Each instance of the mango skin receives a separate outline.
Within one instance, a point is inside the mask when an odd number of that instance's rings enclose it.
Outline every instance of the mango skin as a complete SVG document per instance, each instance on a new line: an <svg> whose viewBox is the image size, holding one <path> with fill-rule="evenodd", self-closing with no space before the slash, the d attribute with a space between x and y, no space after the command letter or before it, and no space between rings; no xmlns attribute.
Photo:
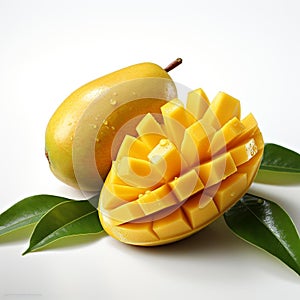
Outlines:
<svg viewBox="0 0 300 300"><path fill-rule="evenodd" d="M110 169L112 158L112 146L114 137L120 128L135 116L142 116L148 112L157 113L165 102L175 97L177 94L175 85L167 72L159 66L153 63L146 62L130 66L119 70L94 80L80 87L66 98L53 114L47 126L45 136L45 152L52 173L60 180L66 184L78 189L89 191L99 191L102 183ZM138 120L131 125L127 126L126 130L132 132L131 128L134 128ZM107 126L108 121L111 126ZM152 89L154 84L156 88Z"/></svg>

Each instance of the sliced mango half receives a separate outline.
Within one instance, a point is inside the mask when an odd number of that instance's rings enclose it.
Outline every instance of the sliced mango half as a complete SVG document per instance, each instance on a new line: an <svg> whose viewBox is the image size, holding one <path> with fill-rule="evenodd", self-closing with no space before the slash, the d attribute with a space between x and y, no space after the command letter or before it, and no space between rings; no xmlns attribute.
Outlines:
<svg viewBox="0 0 300 300"><path fill-rule="evenodd" d="M182 239L200 230L212 222L238 201L247 191L257 172L263 155L264 141L254 116L249 114L241 120L240 101L223 92L219 93L211 103L202 89L198 89L188 94L186 107L177 99L172 100L161 107L161 118L148 114L138 123L136 136L126 136L122 143L117 156L107 177L100 195L99 204L99 214L102 225L108 234L125 243L144 246L151 246L169 243Z"/></svg>

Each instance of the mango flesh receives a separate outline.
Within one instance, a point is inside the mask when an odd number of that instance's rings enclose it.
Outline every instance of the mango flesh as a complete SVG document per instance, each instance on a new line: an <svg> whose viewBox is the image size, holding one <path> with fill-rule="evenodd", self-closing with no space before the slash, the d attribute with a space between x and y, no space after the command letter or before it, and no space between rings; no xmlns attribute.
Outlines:
<svg viewBox="0 0 300 300"><path fill-rule="evenodd" d="M212 222L238 201L246 192L253 181L259 167L262 157L264 145L263 139L254 116L250 114L241 120L240 101L224 93L219 93L211 104L203 91L199 89L188 95L186 108L177 98L161 106L162 121L158 122L151 114L147 114L138 124L136 136L126 135L119 152L101 191L98 210L101 223L108 234L125 243L143 246L151 246L165 244L182 239L198 231Z"/></svg>
<svg viewBox="0 0 300 300"><path fill-rule="evenodd" d="M110 169L112 161L121 145L112 141L122 141L126 133L135 134L136 125L147 112L154 113L160 112L160 107L168 101L176 96L176 88L168 73L158 65L151 63L140 63L114 72L90 82L79 88L64 100L52 116L47 126L45 138L45 149L51 170L56 177L68 185L84 190L93 191L99 190Z"/></svg>

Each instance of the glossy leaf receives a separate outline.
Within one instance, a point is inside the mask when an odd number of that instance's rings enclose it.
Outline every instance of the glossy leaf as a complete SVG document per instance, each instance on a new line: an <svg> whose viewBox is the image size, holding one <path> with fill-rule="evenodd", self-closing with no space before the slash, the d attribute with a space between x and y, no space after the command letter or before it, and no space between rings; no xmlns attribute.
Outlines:
<svg viewBox="0 0 300 300"><path fill-rule="evenodd" d="M265 250L282 261L300 275L300 239L296 228L286 212L278 205L270 201L247 193L238 203L224 214L224 219L229 227L237 236Z"/></svg>
<svg viewBox="0 0 300 300"><path fill-rule="evenodd" d="M29 247L23 254L38 250L55 241L63 238L78 235L93 234L102 232L103 230L99 220L97 209L87 200L76 201L71 200L61 203L46 213L37 224L31 237Z"/></svg>
<svg viewBox="0 0 300 300"><path fill-rule="evenodd" d="M256 182L268 183L273 184L291 184L300 183L300 154L296 152L278 145L274 144L266 144L264 148L264 153L260 168L257 175L255 179Z"/></svg>
<svg viewBox="0 0 300 300"><path fill-rule="evenodd" d="M49 195L37 195L28 197L18 202L4 212L0 216L0 236L14 231L36 223L48 210L59 204L69 200L69 199L61 197Z"/></svg>

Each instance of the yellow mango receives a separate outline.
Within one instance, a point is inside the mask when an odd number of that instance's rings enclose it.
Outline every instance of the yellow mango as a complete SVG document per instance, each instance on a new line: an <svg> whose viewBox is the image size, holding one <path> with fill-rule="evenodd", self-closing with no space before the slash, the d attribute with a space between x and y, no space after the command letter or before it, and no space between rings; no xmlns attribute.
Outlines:
<svg viewBox="0 0 300 300"><path fill-rule="evenodd" d="M219 212L217 207L212 197L206 196L202 193L197 193L188 199L182 206L183 209L185 213L193 228L203 227L211 220L218 216Z"/></svg>
<svg viewBox="0 0 300 300"><path fill-rule="evenodd" d="M258 126L257 122L252 113L249 113L245 118L241 120L242 125L243 123L244 128L243 132L242 132L231 141L229 142L228 147L231 148L238 145L243 141L252 137L257 129L258 127Z"/></svg>
<svg viewBox="0 0 300 300"><path fill-rule="evenodd" d="M188 198L192 195L196 193L204 188L204 185L198 175L198 174L195 169L192 169L179 177L170 182L169 185L176 196L179 202L185 201Z"/></svg>
<svg viewBox="0 0 300 300"><path fill-rule="evenodd" d="M201 119L209 107L210 103L204 91L200 88L195 90L188 93L186 108L197 120Z"/></svg>
<svg viewBox="0 0 300 300"><path fill-rule="evenodd" d="M181 150L182 156L190 167L196 166L210 158L211 154L210 148L211 140L215 133L215 128L200 121L197 121L190 126L185 130L181 146Z"/></svg>
<svg viewBox="0 0 300 300"><path fill-rule="evenodd" d="M230 150L230 153L233 159L236 166L239 166L248 161L254 156L256 155L258 151L258 147L257 146L254 138L251 138L251 139L247 141L241 145L238 146L233 149Z"/></svg>
<svg viewBox="0 0 300 300"><path fill-rule="evenodd" d="M224 212L224 211L235 203L237 199L241 198L245 192L248 186L247 183L247 174L243 173L236 173L238 174L234 174L222 182L218 190L214 196L214 201L220 212Z"/></svg>
<svg viewBox="0 0 300 300"><path fill-rule="evenodd" d="M187 108L176 98L161 107L162 123L157 121L158 117L151 114L146 115L137 126L137 137L125 138L118 155L105 182L99 200L99 215L103 228L113 237L125 243L143 246L152 246L174 242L184 238L200 230L222 215L226 210L232 206L246 193L256 174L262 158L264 142L256 121L252 114L240 120L240 101L224 93L219 93L211 104L202 90L198 89L188 95ZM153 175L149 176L153 167Z"/></svg>
<svg viewBox="0 0 300 300"><path fill-rule="evenodd" d="M166 182L175 177L179 175L183 165L183 161L181 158L180 154L174 144L167 139L161 139L157 145L153 149L148 156L149 161L157 168L161 170L161 175Z"/></svg>
<svg viewBox="0 0 300 300"><path fill-rule="evenodd" d="M146 113L159 113L162 105L176 96L176 88L167 71L154 63L140 63L119 70L94 80L82 86L67 97L54 113L47 126L45 137L45 151L51 170L56 177L67 184L83 190L96 191L100 189L101 183L107 175L110 169L112 160L114 160L124 136L128 134L134 135L136 126Z"/></svg>
<svg viewBox="0 0 300 300"><path fill-rule="evenodd" d="M117 239L125 243L129 240L132 241L132 244L141 245L146 245L149 243L153 243L153 241L159 241L159 239L156 234L152 229L152 225L151 221L146 223L129 223L118 225L120 226L109 225L111 230L107 229L107 231L111 232L111 235L115 237ZM110 225L109 221L105 223Z"/></svg>
<svg viewBox="0 0 300 300"><path fill-rule="evenodd" d="M178 208L178 209L169 215L162 219L153 221L153 227L152 225L153 230L161 240L167 239L179 236L188 232L191 230L191 227L181 208Z"/></svg>
<svg viewBox="0 0 300 300"><path fill-rule="evenodd" d="M118 177L128 185L133 186L144 188L150 188L155 185L159 183L163 182L164 176L156 165L148 161L131 157L122 157L117 164L117 173Z"/></svg>
<svg viewBox="0 0 300 300"><path fill-rule="evenodd" d="M236 172L237 170L236 166L232 157L230 153L226 153L221 155L206 163L202 164L198 167L199 176L206 187L208 187L216 184Z"/></svg>
<svg viewBox="0 0 300 300"><path fill-rule="evenodd" d="M139 136L138 135L138 140L142 142L145 146L146 147L151 149L152 150L158 143L159 145L160 140L165 138L165 136L157 133L146 133Z"/></svg>
<svg viewBox="0 0 300 300"><path fill-rule="evenodd" d="M145 146L141 141L134 137L130 135L126 135L119 149L118 154L116 160L125 156L127 156L140 159L147 159L147 157L151 149L146 147Z"/></svg>
<svg viewBox="0 0 300 300"><path fill-rule="evenodd" d="M147 216L157 212L173 206L173 205L177 204L177 200L171 189L168 184L164 184L158 188L150 192L151 191L146 191L145 193L140 195L136 201L140 206L143 211L145 216Z"/></svg>
<svg viewBox="0 0 300 300"><path fill-rule="evenodd" d="M162 128L160 123L154 118L152 114L148 113L140 122L137 126L136 129L136 130L140 137L141 136L147 134L157 134L161 136L164 136L165 134L163 129Z"/></svg>
<svg viewBox="0 0 300 300"><path fill-rule="evenodd" d="M198 120L188 111L184 107L182 102L178 98L170 101L161 107L161 110L166 130L166 133L169 139L179 148L181 144L185 130L188 127Z"/></svg>
<svg viewBox="0 0 300 300"><path fill-rule="evenodd" d="M226 151L226 146L235 138L241 134L241 133L245 128L245 127L240 120L236 117L230 119L221 129L217 131L212 140L210 145L211 153L216 153L220 151Z"/></svg>
<svg viewBox="0 0 300 300"><path fill-rule="evenodd" d="M235 117L239 119L241 114L240 103L238 100L227 94L223 92L219 92L215 98L214 98L209 107L206 111L202 119L203 122L210 124L217 129L221 128L226 122Z"/></svg>

